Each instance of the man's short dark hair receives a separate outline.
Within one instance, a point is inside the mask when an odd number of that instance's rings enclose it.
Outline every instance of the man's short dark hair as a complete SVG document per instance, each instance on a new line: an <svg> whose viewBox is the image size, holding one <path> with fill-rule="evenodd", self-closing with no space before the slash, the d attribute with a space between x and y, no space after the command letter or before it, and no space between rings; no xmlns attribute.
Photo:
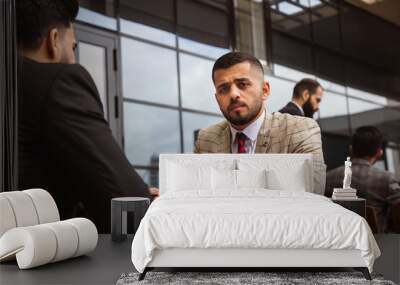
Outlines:
<svg viewBox="0 0 400 285"><path fill-rule="evenodd" d="M304 78L296 84L293 90L293 98L300 98L304 92L305 91L307 90L310 94L310 95L315 93L317 89L317 88L321 86L318 81L310 78Z"/></svg>
<svg viewBox="0 0 400 285"><path fill-rule="evenodd" d="M68 28L76 17L79 9L79 5L77 0L17 0L16 3L17 31L17 35L18 47L22 50L34 50L40 47L40 45L51 29L61 27Z"/></svg>
<svg viewBox="0 0 400 285"><path fill-rule="evenodd" d="M214 74L216 70L221 69L225 69L229 68L234 65L245 62L249 62L252 66L257 68L262 72L260 73L264 74L263 67L260 61L255 57L249 54L240 52L230 52L226 54L217 59L215 63L214 64L212 71L212 78L214 82Z"/></svg>
<svg viewBox="0 0 400 285"><path fill-rule="evenodd" d="M373 157L382 146L383 136L379 130L375 127L371 126L364 126L356 129L355 133L353 134L352 141L352 148L353 156L357 158Z"/></svg>

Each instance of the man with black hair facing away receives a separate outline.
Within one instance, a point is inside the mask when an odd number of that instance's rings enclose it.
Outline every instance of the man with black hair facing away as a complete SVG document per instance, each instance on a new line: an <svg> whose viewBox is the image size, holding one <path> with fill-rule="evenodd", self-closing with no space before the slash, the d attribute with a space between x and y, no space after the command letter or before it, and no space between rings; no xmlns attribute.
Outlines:
<svg viewBox="0 0 400 285"><path fill-rule="evenodd" d="M382 144L383 138L382 134L376 127L370 126L364 126L357 129L352 137L351 148L352 174L351 187L357 189L357 195L362 198L365 198L367 202L367 207L371 207L376 215L377 220L372 222L373 216L367 217L371 226L377 224L376 232L380 232L391 231L391 229L386 227L388 214L393 215L396 213L390 211L400 205L400 190L399 181L395 179L394 175L389 172L373 167L373 164L381 158L383 154ZM331 197L334 188L342 188L343 184L344 170L344 165L327 172L325 194L327 197ZM399 223L400 217L398 219L392 223ZM393 226L398 227L398 225Z"/></svg>
<svg viewBox="0 0 400 285"><path fill-rule="evenodd" d="M17 0L16 5L18 50L19 54L18 79L19 189L36 188L43 188L49 191L55 199L62 219L78 216L83 216L92 220L100 232L110 232L110 199L119 196L136 196L149 197L158 195L158 189L148 187L133 168L114 139L109 126L104 117L102 105L99 95L93 80L87 71L75 61L74 51L77 45L73 28L73 22L78 12L79 6L77 0Z"/></svg>
<svg viewBox="0 0 400 285"><path fill-rule="evenodd" d="M295 86L293 90L292 101L290 102L278 112L283 113L288 113L292 115L299 116L304 116L309 118L313 118L314 114L319 110L319 106L321 102L323 94L323 90L321 86L318 81L309 78L305 78L298 82Z"/></svg>

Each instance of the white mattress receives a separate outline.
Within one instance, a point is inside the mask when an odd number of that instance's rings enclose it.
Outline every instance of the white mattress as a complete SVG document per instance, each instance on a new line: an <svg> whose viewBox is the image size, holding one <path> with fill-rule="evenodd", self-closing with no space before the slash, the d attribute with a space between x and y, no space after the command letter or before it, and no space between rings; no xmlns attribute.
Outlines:
<svg viewBox="0 0 400 285"><path fill-rule="evenodd" d="M259 189L249 189L234 192L220 197L208 196L203 192L199 195L198 190L167 193L152 203L139 227L132 244L132 261L136 269L141 273L152 259L156 249L180 248L197 248L201 249L212 248L295 249L355 249L360 251L366 266L372 271L374 260L381 254L366 220L354 213L332 202L328 198L307 192L283 191Z"/></svg>

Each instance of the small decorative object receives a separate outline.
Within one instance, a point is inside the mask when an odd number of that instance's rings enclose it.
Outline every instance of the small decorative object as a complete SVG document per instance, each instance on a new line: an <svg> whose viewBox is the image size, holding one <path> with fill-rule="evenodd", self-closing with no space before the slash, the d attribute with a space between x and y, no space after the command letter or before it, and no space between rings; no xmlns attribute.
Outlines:
<svg viewBox="0 0 400 285"><path fill-rule="evenodd" d="M334 188L333 194L332 195L332 199L337 200L350 200L357 199L357 190L351 187L352 172L351 167L352 164L350 160L350 157L347 157L347 159L345 162L345 166L343 183L343 187L341 188Z"/></svg>
<svg viewBox="0 0 400 285"><path fill-rule="evenodd" d="M351 183L352 173L351 166L352 164L350 160L350 157L347 157L347 161L346 159L345 164L344 176L343 185L343 189L351 189Z"/></svg>

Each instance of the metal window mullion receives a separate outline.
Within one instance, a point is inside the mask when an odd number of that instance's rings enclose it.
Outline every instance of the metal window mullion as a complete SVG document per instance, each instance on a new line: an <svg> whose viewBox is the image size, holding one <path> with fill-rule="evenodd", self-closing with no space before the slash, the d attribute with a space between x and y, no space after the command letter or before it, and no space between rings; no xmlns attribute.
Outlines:
<svg viewBox="0 0 400 285"><path fill-rule="evenodd" d="M180 61L179 39L178 20L178 9L177 0L174 0L174 16L175 34L176 56L177 72L178 94L178 103L179 125L180 145L180 149L181 153L184 153L184 141L183 124L182 103L182 87L181 82Z"/></svg>

